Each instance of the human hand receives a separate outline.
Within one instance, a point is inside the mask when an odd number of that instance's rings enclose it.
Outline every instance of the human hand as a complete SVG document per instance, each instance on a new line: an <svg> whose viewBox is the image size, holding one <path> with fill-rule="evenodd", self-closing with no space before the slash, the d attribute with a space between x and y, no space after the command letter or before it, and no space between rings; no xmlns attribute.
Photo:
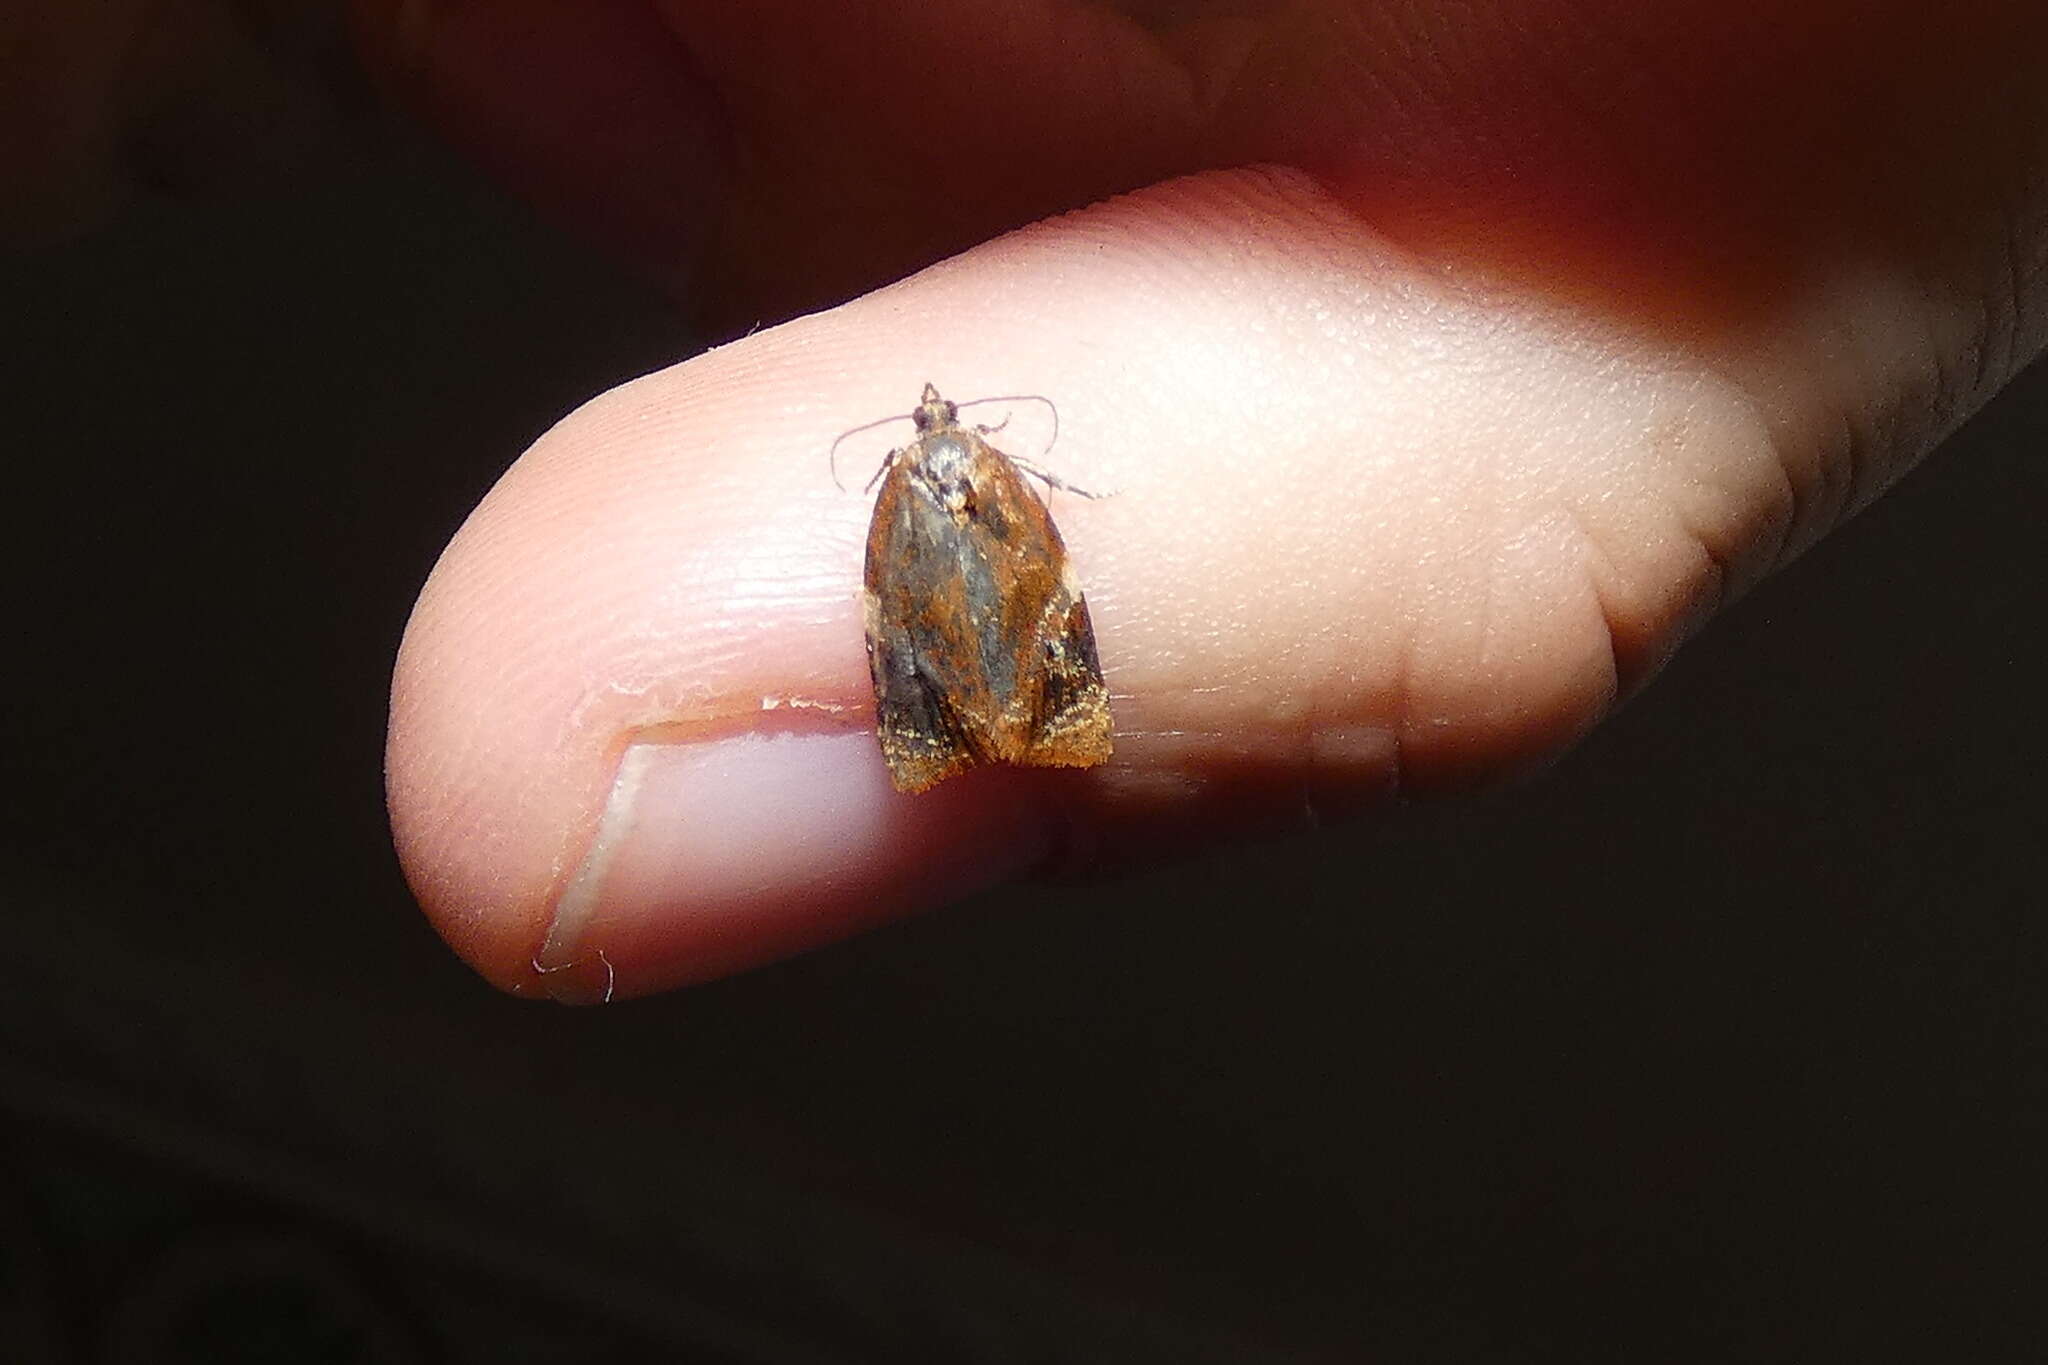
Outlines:
<svg viewBox="0 0 2048 1365"><path fill-rule="evenodd" d="M943 265L605 394L544 437L476 511L423 592L397 666L389 758L393 829L420 901L456 949L501 987L574 997L645 992L746 967L1038 868L1153 858L1190 841L1494 781L1551 758L1648 677L1713 612L1884 489L2040 348L2045 17L2024 4L1883 14L1834 2L1763 14L1711 6L1339 6L989 12L979 7L653 7L360 7L368 48L395 87L533 196L669 279L713 282L707 307L749 322L848 297L957 250ZM857 594L865 501L834 489L821 454L839 430L907 407L927 378L951 394L1043 392L1061 407L1060 472L1121 496L1054 504L1089 596L1118 721L1116 758L1087 774L980 771L913 798L892 794L873 743Z"/></svg>

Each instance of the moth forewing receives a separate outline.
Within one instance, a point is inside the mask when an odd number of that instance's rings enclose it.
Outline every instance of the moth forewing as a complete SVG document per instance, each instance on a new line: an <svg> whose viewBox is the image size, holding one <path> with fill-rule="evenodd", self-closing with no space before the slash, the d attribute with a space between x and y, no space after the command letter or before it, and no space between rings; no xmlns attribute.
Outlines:
<svg viewBox="0 0 2048 1365"><path fill-rule="evenodd" d="M957 409L928 384L914 416L918 438L888 458L867 541L864 605L880 745L897 788L916 792L975 764L998 762L1038 766L1094 766L1111 754L1111 718L1086 604L1049 511L1017 466L977 429L958 424Z"/></svg>

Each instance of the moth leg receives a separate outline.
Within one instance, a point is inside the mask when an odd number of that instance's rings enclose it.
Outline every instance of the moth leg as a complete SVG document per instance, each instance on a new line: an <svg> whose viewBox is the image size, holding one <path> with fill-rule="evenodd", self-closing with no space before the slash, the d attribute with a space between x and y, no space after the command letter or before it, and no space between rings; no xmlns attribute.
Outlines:
<svg viewBox="0 0 2048 1365"><path fill-rule="evenodd" d="M1115 494L1093 492L1067 482L1024 457L1007 455L1008 459L1020 469L1043 482L1050 488L1058 489L1091 500L1099 500Z"/></svg>
<svg viewBox="0 0 2048 1365"><path fill-rule="evenodd" d="M891 451L863 488L864 494L871 493L882 479L902 456L907 448L898 448Z"/></svg>

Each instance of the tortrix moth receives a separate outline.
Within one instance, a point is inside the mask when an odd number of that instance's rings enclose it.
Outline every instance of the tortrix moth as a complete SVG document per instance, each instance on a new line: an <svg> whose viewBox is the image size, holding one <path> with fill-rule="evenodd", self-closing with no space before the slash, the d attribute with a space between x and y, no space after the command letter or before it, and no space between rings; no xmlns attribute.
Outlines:
<svg viewBox="0 0 2048 1365"><path fill-rule="evenodd" d="M1112 752L1111 718L1088 609L1048 510L1015 461L984 439L993 429L959 424L956 407L928 383L912 415L917 437L885 461L866 546L864 607L866 640L877 706L877 736L896 789L915 793L970 767L985 763L1085 767L1103 763Z"/></svg>

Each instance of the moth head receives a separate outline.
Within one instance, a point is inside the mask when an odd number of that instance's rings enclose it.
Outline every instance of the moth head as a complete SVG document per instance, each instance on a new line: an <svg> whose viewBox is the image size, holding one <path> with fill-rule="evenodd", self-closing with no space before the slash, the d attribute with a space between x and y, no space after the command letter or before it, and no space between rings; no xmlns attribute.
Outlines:
<svg viewBox="0 0 2048 1365"><path fill-rule="evenodd" d="M940 397L934 386L928 382L924 387L920 403L911 416L917 430L922 433L937 427L955 425L957 420L957 409L955 404Z"/></svg>

